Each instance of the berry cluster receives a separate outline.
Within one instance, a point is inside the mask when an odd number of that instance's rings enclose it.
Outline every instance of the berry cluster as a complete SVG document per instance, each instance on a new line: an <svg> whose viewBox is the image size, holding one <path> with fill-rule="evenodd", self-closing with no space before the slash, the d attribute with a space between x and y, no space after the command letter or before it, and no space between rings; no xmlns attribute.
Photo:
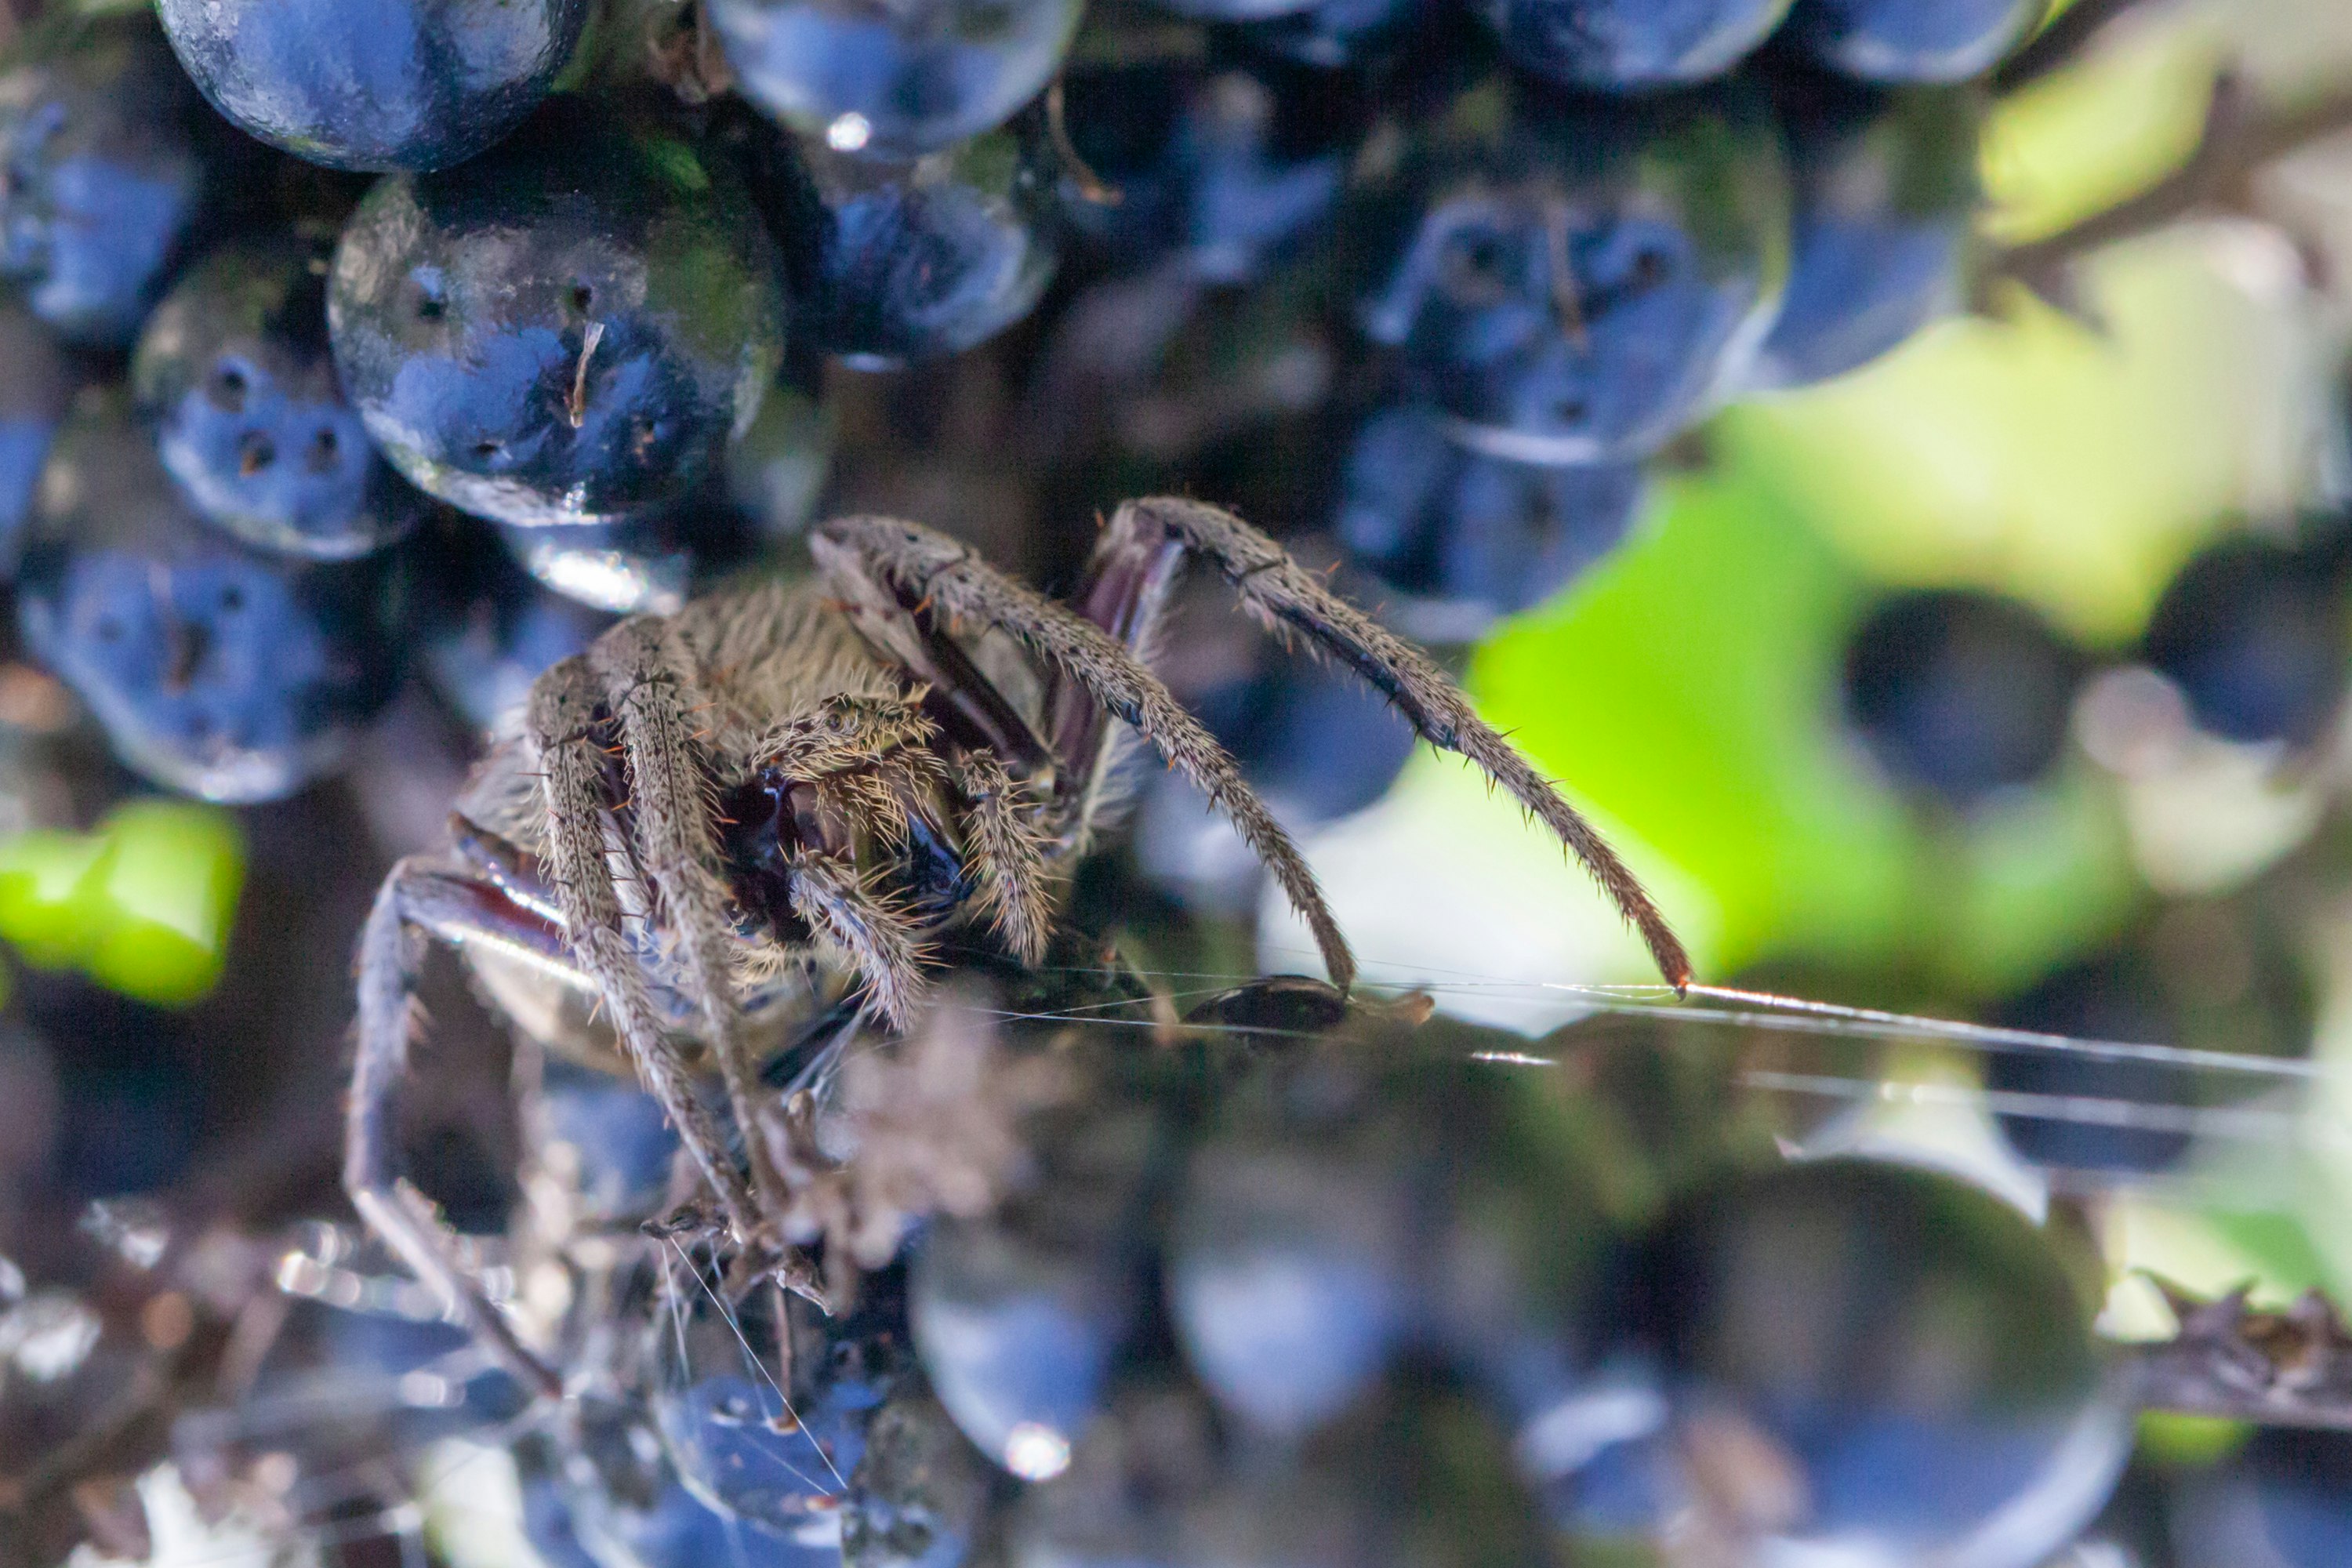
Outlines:
<svg viewBox="0 0 2352 1568"><path fill-rule="evenodd" d="M517 1486L522 1531L542 1568L1346 1565L1570 1563L2042 1564L2122 1489L2134 1395L2094 1336L2074 1237L1950 1175L1849 1156L1781 1157L1819 1130L1734 1079L1745 1051L1602 1017L1530 1041L1273 980L1179 1010L1130 971L1150 942L1214 942L1105 858L1078 872L1072 927L1117 962L1030 973L980 956L1015 1002L984 1066L871 1035L835 995L765 1063L773 1126L723 1121L730 1152L785 1161L835 1208L811 1237L728 1237L690 1206L675 1130L625 1078L521 1052L525 1125L411 1142L403 1163L564 1386L538 1404L433 1292L358 1231L306 1219L292 1243L255 1217L327 1212L293 1135L205 1191L181 1192L214 1104L311 1076L349 1012L341 965L380 865L338 891L311 888L395 837L321 799L414 680L467 746L512 724L536 678L629 614L675 611L739 568L793 573L817 507L908 513L1064 580L1088 542L1045 521L1148 490L1213 495L1329 560L1444 659L1607 558L1716 409L1844 376L1970 303L1978 138L1998 70L2046 21L2047 0L202 0L54 3L0 55L0 546L24 655L70 691L120 762L163 789L240 805L278 868L268 979L193 1021L38 978L23 1007L47 1037L0 1045L0 1559L48 1564L118 1523L121 1468L169 1448L208 1517L273 1499L287 1540L359 1537L433 1489L420 1456L454 1438ZM2063 767L2091 688L2126 659L2174 700L2186 742L2273 762L2321 753L2352 673L2342 521L2213 543L2179 571L2134 647L2094 649L2005 596L1940 587L1858 604L1843 665L1845 731L1942 844ZM2298 1053L2315 1011L2283 936L2233 909L2185 934L2155 914L1987 1009L2011 1029L2216 1052ZM1165 673L1287 823L1335 819L1381 797L1414 737L1339 670L1276 668L1239 617L1175 608ZM133 807L90 833L5 839L0 934L37 962L108 980L129 948L227 921L235 888L173 927L140 900L161 862L232 866L238 847ZM2010 1051L1986 1066L2008 1150L2062 1183L2174 1172L2217 1093L2149 1057ZM2179 1508L2181 1562L2240 1563L2243 1518L2279 1511L2270 1548L2301 1563L2342 1558L2344 1441L2272 1433ZM36 1169L58 1204L134 1191L185 1212L121 1206L23 1254L75 1287L27 1291L13 1260ZM2219 1001L2168 956L2200 942L2242 950L2247 981ZM1143 804L1140 858L1185 859L1171 809ZM860 1068L898 1073L887 1115L856 1098ZM229 1060L265 1034L301 1069ZM179 970L192 995L216 977L218 942Z"/></svg>
<svg viewBox="0 0 2352 1568"><path fill-rule="evenodd" d="M23 303L0 312L10 368L0 400L0 529L20 575L26 644L96 712L125 760L161 783L226 801L273 799L332 769L413 666L478 721L596 627L525 581L604 613L672 608L716 574L771 552L804 521L827 463L834 365L876 369L963 353L1045 309L1026 343L1047 468L1093 473L1100 425L1185 463L1271 400L1318 420L1271 521L1332 535L1358 569L1389 584L1411 629L1453 641L1550 593L1623 536L1642 500L1641 464L1733 391L1802 384L1862 364L1956 301L1979 88L1936 85L1979 72L2038 19L2039 5L1626 5L1589 0L1492 8L1493 28L1418 4L1184 5L1167 15L1056 0L948 0L877 11L817 0L377 5L171 2L148 19L66 9L26 28L0 82L0 267ZM1160 436L1170 378L1235 374L1223 426ZM1266 757L1311 697L1268 692L1242 721ZM1326 809L1369 799L1403 753L1395 745Z"/></svg>
<svg viewBox="0 0 2352 1568"><path fill-rule="evenodd" d="M1726 1082L1693 1073L1667 1031L1611 1024L1574 1026L1534 1045L1485 1029L1383 1019L1306 982L1270 981L1202 1003L1179 1042L1140 1055L1101 1023L1038 1026L1014 1059L1056 1061L1068 1096L1025 1118L1026 1179L992 1214L934 1220L833 1315L677 1253L588 1288L621 1330L582 1344L595 1371L578 1411L518 1449L529 1534L549 1565L687 1564L736 1539L769 1563L880 1564L1587 1562L1705 1530L1740 1563L1807 1552L2027 1564L2072 1537L2097 1509L2130 1441L2122 1385L2103 1369L2064 1248L2001 1201L1948 1174L1850 1159L1782 1164L1763 1123L1727 1115ZM587 1211L611 1219L658 1194L664 1146L650 1100L569 1074L549 1083L548 1109Z"/></svg>

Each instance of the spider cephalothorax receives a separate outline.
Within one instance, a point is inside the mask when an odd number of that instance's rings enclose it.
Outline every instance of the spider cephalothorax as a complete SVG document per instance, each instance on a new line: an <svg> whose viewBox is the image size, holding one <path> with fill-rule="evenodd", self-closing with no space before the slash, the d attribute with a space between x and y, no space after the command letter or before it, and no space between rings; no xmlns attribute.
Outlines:
<svg viewBox="0 0 2352 1568"><path fill-rule="evenodd" d="M963 925L984 924L1012 958L1034 964L1052 933L1057 873L1105 824L1120 744L1131 735L1152 747L1229 817L1313 931L1333 983L1346 988L1355 964L1303 858L1221 747L1149 669L1149 650L1175 577L1190 555L1213 563L1254 616L1344 664L1389 698L1423 737L1475 763L1562 839L1642 934L1670 983L1688 979L1688 960L1645 893L1592 828L1488 725L1427 658L1336 596L1270 540L1223 511L1187 500L1128 503L1108 523L1074 604L1057 604L985 565L964 545L916 525L875 518L839 519L814 532L815 583L759 582L698 600L675 616L631 618L535 683L524 732L492 752L458 804L451 851L403 861L387 879L361 942L357 1058L345 1181L361 1213L516 1366L553 1384L453 1262L436 1217L397 1176L391 1127L425 935L459 946L490 996L551 1047L634 1072L667 1111L738 1242L781 1242L792 1194L762 1138L748 1137L740 1161L693 1088L706 1063L718 1070L737 1128L760 1128L761 1067L791 1021L845 1004L901 1029L919 1007L928 945Z"/></svg>

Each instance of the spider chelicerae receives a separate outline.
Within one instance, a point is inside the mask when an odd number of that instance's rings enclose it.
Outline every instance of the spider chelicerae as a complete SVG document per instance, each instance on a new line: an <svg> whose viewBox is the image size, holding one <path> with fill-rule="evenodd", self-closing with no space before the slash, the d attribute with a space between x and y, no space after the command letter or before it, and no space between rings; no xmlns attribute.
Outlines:
<svg viewBox="0 0 2352 1568"><path fill-rule="evenodd" d="M426 936L457 947L488 997L541 1042L638 1079L668 1115L738 1246L781 1247L793 1194L761 1136L730 1142L695 1088L714 1067L737 1129L759 1128L762 1064L797 1021L845 1004L894 1030L913 1023L926 993L926 946L961 925L982 921L1013 959L1035 964L1052 936L1059 874L1108 823L1122 752L1147 743L1228 816L1311 929L1332 982L1345 990L1355 973L1349 951L1301 855L1218 743L1150 670L1155 636L1179 573L1196 555L1221 572L1250 615L1349 668L1390 700L1423 737L1476 763L1573 852L1643 939L1665 979L1680 988L1691 973L1682 947L1640 884L1589 823L1488 724L1428 657L1337 595L1264 534L1214 506L1167 498L1125 503L1106 526L1073 602L1058 603L986 565L966 546L921 526L868 516L834 521L813 533L814 582L761 581L712 594L672 616L632 617L537 679L521 734L493 748L457 803L448 851L401 861L383 883L360 941L357 1061L348 1115L345 1184L362 1216L511 1364L550 1393L558 1385L463 1268L439 1216L399 1175L394 1126Z"/></svg>

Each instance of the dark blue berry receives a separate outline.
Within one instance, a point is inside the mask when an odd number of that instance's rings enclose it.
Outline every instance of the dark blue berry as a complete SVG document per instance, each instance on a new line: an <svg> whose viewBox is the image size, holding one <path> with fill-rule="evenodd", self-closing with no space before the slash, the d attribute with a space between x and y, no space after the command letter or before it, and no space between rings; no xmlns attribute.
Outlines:
<svg viewBox="0 0 2352 1568"><path fill-rule="evenodd" d="M494 531L510 557L542 585L580 605L614 614L673 613L693 595L787 543L808 524L827 472L833 437L829 421L807 397L782 385L772 388L750 430L727 451L722 474L707 480L688 500L623 521L499 528ZM558 634L560 618L540 617L544 631Z"/></svg>
<svg viewBox="0 0 2352 1568"><path fill-rule="evenodd" d="M2342 702L2352 663L2352 631L2345 574L2333 552L2241 535L2210 546L2181 569L2152 614L2143 645L2147 661L2179 685L2199 728L2233 742L2310 744L2326 730Z"/></svg>
<svg viewBox="0 0 2352 1568"><path fill-rule="evenodd" d="M1688 1466L1701 1491L1725 1476L1721 1462L1739 1456L1742 1475L1772 1479L1769 1499L1788 1499L1748 1518L1764 1560L2039 1563L2096 1513L2131 1447L2130 1413L2090 1333L2092 1311L2052 1239L2003 1201L1946 1173L1849 1159L1788 1165L1695 1194L1667 1217L1652 1282Z"/></svg>
<svg viewBox="0 0 2352 1568"><path fill-rule="evenodd" d="M1236 1129L1202 1144L1171 1225L1166 1269L1170 1308L1192 1370L1221 1404L1254 1429L1292 1436L1321 1426L1363 1397L1390 1367L1413 1330L1411 1196L1395 1159L1305 1142L1287 1131Z"/></svg>
<svg viewBox="0 0 2352 1568"><path fill-rule="evenodd" d="M1473 1058L1496 1042L1486 1032L1431 1025L1405 1042L1349 1037L1272 1062L1227 1098L1216 1131L1195 1150L1171 1226L1165 1271L1171 1311L1191 1365L1217 1401L1254 1429L1292 1437L1317 1430L1359 1403L1411 1349L1439 1356L1478 1386L1515 1422L1533 1422L1579 1392L1601 1336L1594 1310L1608 1232L1599 1220L1580 1122L1561 1100L1559 1080Z"/></svg>
<svg viewBox="0 0 2352 1568"><path fill-rule="evenodd" d="M2115 1173L2151 1173L2173 1167L2189 1152L2192 1140L2188 1131L2108 1124L2069 1111L2071 1101L2105 1101L2117 1109L2184 1110L2195 1097L2195 1079L2178 1068L2136 1058L2104 1058L2085 1052L2018 1047L1994 1053L1986 1068L1986 1087L1997 1093L2034 1097L2050 1114L2035 1115L1996 1106L1999 1123L2010 1144L2028 1159L2051 1168ZM2162 1047L2180 1045L2180 1023L2158 977L2126 952L2070 965L1997 1008L1993 1021L2006 1026L2088 1041Z"/></svg>
<svg viewBox="0 0 2352 1568"><path fill-rule="evenodd" d="M1158 1117L1142 1106L1094 1107L1084 1123L1057 1130L1043 1156L1048 1177L986 1219L935 1219L914 1243L908 1268L908 1300L915 1342L930 1384L961 1431L996 1463L1030 1479L1059 1470L1072 1444L1099 1415L1117 1357L1134 1334L1149 1292L1137 1223L1161 1133Z"/></svg>
<svg viewBox="0 0 2352 1568"><path fill-rule="evenodd" d="M2085 657L2030 608L2015 601L1975 591L1935 590L1899 594L1883 602L1858 628L1846 652L1844 691L1847 716L1882 767L1901 783L1932 792L1957 805L1969 806L2001 790L2032 783L2056 764L2064 746L2074 694L2086 669Z"/></svg>
<svg viewBox="0 0 2352 1568"><path fill-rule="evenodd" d="M613 614L676 613L697 590L750 560L754 542L739 517L712 506L689 502L648 516L622 521L499 528L496 534L513 558L540 584L579 605Z"/></svg>
<svg viewBox="0 0 2352 1568"><path fill-rule="evenodd" d="M255 551L205 523L164 470L150 440L119 406L78 414L59 433L42 480L40 509L26 540L18 609L28 648L90 707L122 760L164 786L223 801L251 802L283 796L336 766L356 726L390 699L397 684L403 571L393 558L320 563Z"/></svg>
<svg viewBox="0 0 2352 1568"><path fill-rule="evenodd" d="M1846 75L1874 81L1958 81L1984 74L2034 32L2049 9L2049 0L1800 0L1789 21L1788 35L1822 61Z"/></svg>
<svg viewBox="0 0 2352 1568"><path fill-rule="evenodd" d="M872 1415L866 1428L866 1445L841 1505L839 1560L845 1568L955 1568L993 1560L981 1556L991 1516L1000 1505L1003 1479L969 1442L944 1408L916 1383L901 1388Z"/></svg>
<svg viewBox="0 0 2352 1568"><path fill-rule="evenodd" d="M16 283L32 312L68 341L110 348L127 347L205 211L208 158L192 121L205 113L151 23L137 19L98 22L62 20L42 29L0 79L0 275Z"/></svg>
<svg viewBox="0 0 2352 1568"><path fill-rule="evenodd" d="M553 1496L541 1499L541 1531L561 1546L567 1536L599 1565L625 1564L631 1568L709 1568L756 1560L774 1563L776 1568L817 1568L826 1560L824 1552L798 1553L787 1543L763 1534L747 1539L745 1525L709 1507L680 1481L642 1409L626 1401L598 1394L579 1400L566 1414L571 1428L551 1472Z"/></svg>
<svg viewBox="0 0 2352 1568"><path fill-rule="evenodd" d="M1323 0L1298 9L1249 25L1242 33L1248 47L1323 70L1336 70L1387 61L1402 52L1423 25L1440 13L1434 0Z"/></svg>
<svg viewBox="0 0 2352 1568"><path fill-rule="evenodd" d="M2178 1568L2325 1568L2352 1559L2352 1436L2340 1431L2259 1428L2240 1452L2209 1471L2183 1477L2178 1486L2172 1543Z"/></svg>
<svg viewBox="0 0 2352 1568"><path fill-rule="evenodd" d="M603 1568L581 1540L563 1489L555 1477L543 1469L525 1470L520 1477L521 1526L525 1538L545 1568Z"/></svg>
<svg viewBox="0 0 2352 1568"><path fill-rule="evenodd" d="M1212 730L1243 764L1244 773L1286 822L1327 822L1370 805L1386 793L1412 753L1417 737L1383 699L1346 670L1283 659L1236 689L1203 694L1200 701Z"/></svg>
<svg viewBox="0 0 2352 1568"><path fill-rule="evenodd" d="M36 484L54 436L66 413L76 377L47 330L14 303L0 302L0 571L12 572L25 526L32 512Z"/></svg>
<svg viewBox="0 0 2352 1568"><path fill-rule="evenodd" d="M1464 95L1390 179L1367 182L1361 205L1339 231L1359 283L1359 319L1370 339L1398 350L1409 388L1449 415L1455 441L1514 460L1592 463L1640 456L1664 444L1701 415L1740 372L1778 305L1788 258L1789 190L1780 152L1744 94L1681 95L1633 107L1562 103L1495 79Z"/></svg>
<svg viewBox="0 0 2352 1568"><path fill-rule="evenodd" d="M1189 276L1214 283L1247 283L1262 276L1268 263L1297 248L1331 217L1344 183L1348 163L1370 124L1370 99L1361 83L1346 75L1267 59L1103 67L1074 73L1065 86L1066 133L1096 185L1066 168L1060 179L1061 206L1072 226L1114 258L1133 262L1175 255Z"/></svg>
<svg viewBox="0 0 2352 1568"><path fill-rule="evenodd" d="M1046 86L1067 50L1082 8L1077 0L929 0L884 10L839 0L710 0L709 14L744 96L775 119L841 153L905 160L939 151L1002 125Z"/></svg>
<svg viewBox="0 0 2352 1568"><path fill-rule="evenodd" d="M199 510L215 524L260 547L323 559L343 559L366 553L396 541L418 521L423 500L380 459L357 414L343 398L330 352L325 316L327 247L290 238L238 242L210 253L188 270L148 319L132 361L132 386L142 416L154 424L162 460Z"/></svg>
<svg viewBox="0 0 2352 1568"><path fill-rule="evenodd" d="M1286 70L1269 62L1250 69L1223 69L1193 81L1169 152L1188 195L1184 242L1192 272L1208 282L1240 284L1255 280L1269 259L1328 220L1339 199L1349 159L1369 121L1363 93L1346 77L1321 70Z"/></svg>
<svg viewBox="0 0 2352 1568"><path fill-rule="evenodd" d="M441 0L157 0L165 34L200 90L226 118L259 140L312 163L352 171L433 170L465 162L509 134L545 97L572 54L590 10L589 0L502 0L495 5Z"/></svg>
<svg viewBox="0 0 2352 1568"><path fill-rule="evenodd" d="M653 1363L651 1408L678 1477L709 1507L776 1540L812 1549L833 1549L839 1541L838 1510L850 1475L864 1459L867 1420L912 1370L900 1284L895 1273L867 1279L854 1310L831 1320L765 1283L743 1292L710 1269L671 1268L671 1300L658 1312L648 1344ZM776 1368L790 1365L790 1396L777 1383ZM791 1355L778 1355L780 1332L791 1335Z"/></svg>
<svg viewBox="0 0 2352 1568"><path fill-rule="evenodd" d="M457 1435L518 1414L525 1399L511 1376L483 1356L464 1327L437 1321L418 1320L379 1310L346 1310L326 1307L320 1309L320 1336L326 1365L348 1379L377 1383L388 1394L404 1379L422 1373L425 1387L433 1390L431 1397L414 1397L412 1408L395 1413L390 1421L402 1441L420 1445L436 1437Z"/></svg>
<svg viewBox="0 0 2352 1568"><path fill-rule="evenodd" d="M1337 528L1352 558L1417 603L1390 610L1404 627L1423 641L1468 642L1496 619L1545 600L1617 545L1631 527L1645 490L1641 469L1630 462L1572 466L1524 464L1467 449L1446 437L1442 416L1408 405L1378 413L1359 431L1346 465Z"/></svg>
<svg viewBox="0 0 2352 1568"><path fill-rule="evenodd" d="M1866 364L1902 343L1926 323L1958 310L1964 295L1960 272L1975 199L1976 100L1961 92L1925 88L1885 97L1820 86L1784 108L1796 192L1792 263L1781 310L1748 379L1760 388L1799 387L1823 381Z"/></svg>
<svg viewBox="0 0 2352 1568"><path fill-rule="evenodd" d="M548 667L587 647L610 624L610 616L540 586L501 547L469 521L447 512L417 541L421 579L415 645L421 671L434 690L468 726L488 732L515 721L524 708L532 681ZM606 1075L593 1074L594 1084L609 1084L614 1097L639 1092ZM609 1104L617 1114L625 1101L590 1094L591 1085L580 1085L586 1104ZM559 1069L551 1063L549 1099L554 1104ZM569 531L516 531L530 535Z"/></svg>
<svg viewBox="0 0 2352 1568"><path fill-rule="evenodd" d="M1049 227L1051 182L1021 138L1002 131L905 166L812 152L811 160L824 214L814 316L819 344L860 368L877 369L957 353L981 343L1029 313L1054 276L1058 258Z"/></svg>
<svg viewBox="0 0 2352 1568"><path fill-rule="evenodd" d="M632 1083L610 1074L550 1058L544 1065L538 1102L541 1119L541 1162L565 1177L577 1218L587 1224L627 1225L655 1216L666 1195L679 1142L657 1100Z"/></svg>
<svg viewBox="0 0 2352 1568"><path fill-rule="evenodd" d="M1513 58L1525 68L1568 86L1607 90L1637 90L1722 77L1768 37L1788 12L1790 0L1484 0L1486 11Z"/></svg>
<svg viewBox="0 0 2352 1568"><path fill-rule="evenodd" d="M682 499L719 468L729 440L750 424L781 359L783 310L775 253L729 166L619 106L558 98L494 152L450 172L386 177L355 213L339 246L328 307L333 351L345 389L385 457L418 488L490 521L523 526L623 521Z"/></svg>

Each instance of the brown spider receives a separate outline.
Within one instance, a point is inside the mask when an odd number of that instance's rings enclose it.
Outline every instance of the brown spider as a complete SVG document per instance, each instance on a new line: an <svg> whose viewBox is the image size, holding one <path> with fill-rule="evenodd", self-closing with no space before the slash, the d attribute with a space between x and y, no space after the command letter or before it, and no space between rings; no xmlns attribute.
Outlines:
<svg viewBox="0 0 2352 1568"><path fill-rule="evenodd" d="M1219 745L1149 668L1155 630L1181 568L1197 554L1223 572L1246 609L1280 635L1300 634L1381 691L1427 740L1475 762L1560 837L1641 933L1668 982L1689 980L1685 953L1638 882L1593 829L1472 707L1428 658L1334 595L1265 535L1209 505L1163 498L1124 504L1105 529L1074 605L1061 605L992 570L963 545L920 526L867 516L834 521L814 531L815 584L761 582L623 623L535 682L523 735L492 751L457 805L449 852L403 860L385 880L360 941L357 1061L349 1108L345 1183L357 1211L510 1363L551 1393L556 1384L455 1261L448 1235L424 1198L398 1178L393 1131L425 935L458 947L488 997L532 1036L566 1054L635 1076L665 1108L739 1244L776 1246L789 1195L761 1136L747 1136L747 1177L693 1089L698 1068L715 1063L738 1128L758 1128L759 1068L789 1026L844 1000L897 1029L908 1025L923 994L925 942L978 916L1017 960L1034 964L1051 935L1057 874L1108 822L1123 738L1139 735L1229 816L1312 929L1333 983L1345 989L1355 965L1301 856Z"/></svg>

